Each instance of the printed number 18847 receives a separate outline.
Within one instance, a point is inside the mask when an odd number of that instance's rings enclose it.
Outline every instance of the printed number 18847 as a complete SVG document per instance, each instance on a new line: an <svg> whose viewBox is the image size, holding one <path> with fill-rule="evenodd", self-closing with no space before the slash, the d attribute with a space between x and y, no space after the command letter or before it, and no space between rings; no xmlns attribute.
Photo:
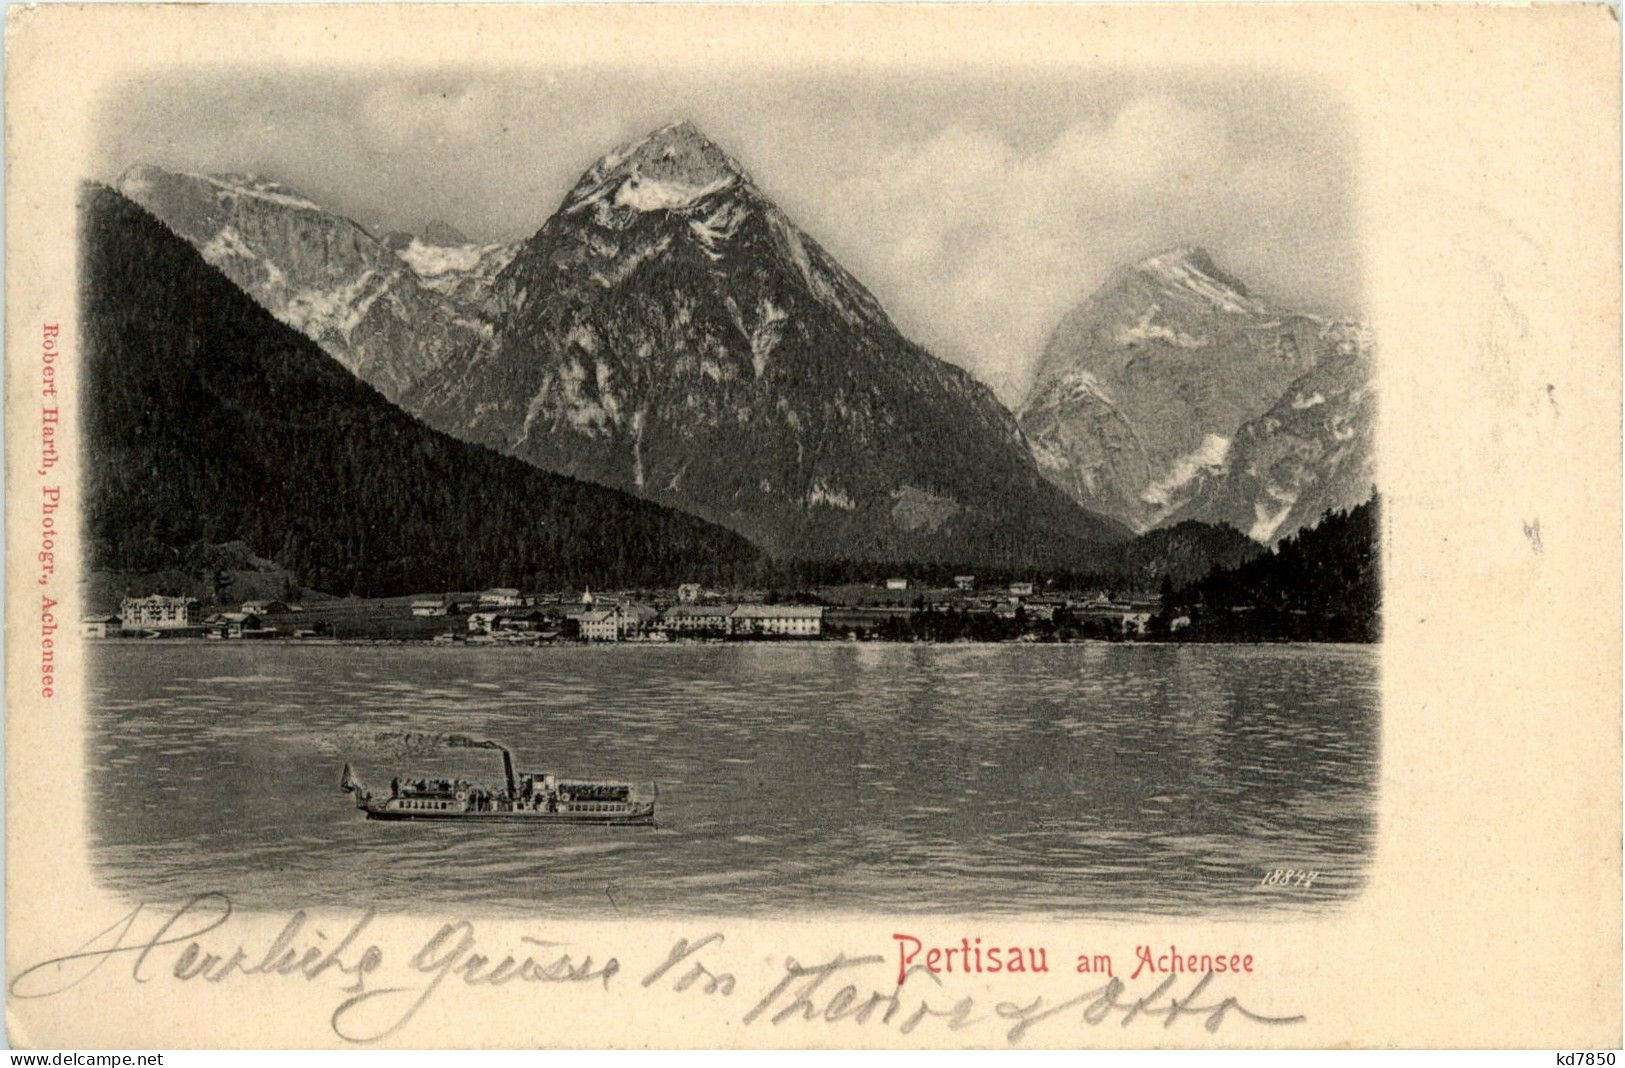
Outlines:
<svg viewBox="0 0 1625 1068"><path fill-rule="evenodd" d="M1306 888L1311 886L1320 873L1316 870L1285 869L1277 868L1266 872L1261 881L1261 886L1293 886Z"/></svg>

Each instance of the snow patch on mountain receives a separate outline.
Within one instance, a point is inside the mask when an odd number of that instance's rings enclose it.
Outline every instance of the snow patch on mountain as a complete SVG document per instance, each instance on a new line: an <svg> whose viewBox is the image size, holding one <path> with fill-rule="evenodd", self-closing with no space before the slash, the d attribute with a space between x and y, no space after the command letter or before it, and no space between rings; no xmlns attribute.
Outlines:
<svg viewBox="0 0 1625 1068"><path fill-rule="evenodd" d="M1268 500L1277 506L1272 510L1268 503L1262 500L1254 504L1255 522L1248 532L1252 539L1261 543L1269 544L1277 531L1291 512L1297 500L1297 494L1272 487L1268 493Z"/></svg>
<svg viewBox="0 0 1625 1068"><path fill-rule="evenodd" d="M254 251L248 246L235 228L226 225L199 250L207 262L217 266L225 259L233 257L251 261L258 259Z"/></svg>
<svg viewBox="0 0 1625 1068"><path fill-rule="evenodd" d="M286 207L307 211L321 211L320 205L272 181L249 176L235 175L208 175L188 172L183 176L200 180L228 193L245 196Z"/></svg>
<svg viewBox="0 0 1625 1068"><path fill-rule="evenodd" d="M1248 294L1231 280L1222 277L1203 250L1186 247L1172 250L1147 258L1138 266L1141 271L1159 279L1163 284L1196 296L1212 305L1225 311L1238 314L1257 315L1265 312L1265 306Z"/></svg>
<svg viewBox="0 0 1625 1068"><path fill-rule="evenodd" d="M613 417L607 405L588 393L589 372L579 360L571 359L560 364L558 382L560 400L559 405L567 421L577 430L590 433L602 433L608 430L613 422ZM597 382L595 373L592 377Z"/></svg>
<svg viewBox="0 0 1625 1068"><path fill-rule="evenodd" d="M1115 339L1120 346L1149 341L1161 341L1182 349L1198 349L1206 347L1209 343L1208 337L1184 334L1170 327L1153 322L1161 310L1159 305L1153 304L1145 311L1137 322L1130 326L1120 328Z"/></svg>
<svg viewBox="0 0 1625 1068"><path fill-rule="evenodd" d="M711 259L719 259L718 246L731 238L740 224L750 213L748 206L734 199L727 199L717 205L706 217L689 220L689 227L704 247Z"/></svg>
<svg viewBox="0 0 1625 1068"><path fill-rule="evenodd" d="M1141 495L1146 503L1162 507L1169 506L1175 494L1194 480L1199 474L1217 472L1223 468L1230 449L1231 439L1210 432L1195 450L1176 459L1166 474L1147 487Z"/></svg>
<svg viewBox="0 0 1625 1068"><path fill-rule="evenodd" d="M457 247L445 247L426 244L414 237L406 247L396 250L398 256L418 275L423 278L437 277L451 271L466 272L475 268L484 254L497 246L482 247L470 245Z"/></svg>
<svg viewBox="0 0 1625 1068"><path fill-rule="evenodd" d="M628 423L632 438L633 481L635 488L641 491L645 486L645 473L642 452L642 444L646 413L643 408L633 413Z"/></svg>
<svg viewBox="0 0 1625 1068"><path fill-rule="evenodd" d="M519 436L519 444L529 440L538 419L548 408L547 401L553 382L553 377L549 375L543 379L539 388L527 404Z"/></svg>
<svg viewBox="0 0 1625 1068"><path fill-rule="evenodd" d="M1048 441L1040 439L1033 439L1030 443L1030 450L1035 460L1041 468L1054 471L1063 471L1071 467L1071 459L1067 454Z"/></svg>
<svg viewBox="0 0 1625 1068"><path fill-rule="evenodd" d="M644 212L685 208L731 185L736 178L732 175L725 175L705 185L693 185L682 182L666 182L634 175L616 189L613 200L617 206L629 207L637 211Z"/></svg>
<svg viewBox="0 0 1625 1068"><path fill-rule="evenodd" d="M279 317L308 336L317 337L332 332L347 341L370 310L373 303L388 290L387 280L378 280L375 271L368 270L347 284L331 289L304 288L292 294Z"/></svg>
<svg viewBox="0 0 1625 1068"><path fill-rule="evenodd" d="M1060 380L1060 388L1056 393L1072 400L1079 400L1093 396L1110 403L1110 398L1105 388L1096 375L1088 370L1080 368L1067 372Z"/></svg>
<svg viewBox="0 0 1625 1068"><path fill-rule="evenodd" d="M753 366L756 377L760 378L766 367L768 357L781 339L784 324L789 316L787 311L773 303L771 299L764 297L758 303L758 324L750 335Z"/></svg>

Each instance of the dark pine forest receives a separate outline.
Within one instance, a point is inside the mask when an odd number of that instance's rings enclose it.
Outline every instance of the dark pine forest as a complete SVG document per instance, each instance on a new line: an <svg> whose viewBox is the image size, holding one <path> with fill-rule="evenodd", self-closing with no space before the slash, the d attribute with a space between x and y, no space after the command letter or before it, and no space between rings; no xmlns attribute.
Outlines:
<svg viewBox="0 0 1625 1068"><path fill-rule="evenodd" d="M1179 637L1231 641L1315 641L1374 642L1380 639L1380 497L1376 496L1352 509L1327 512L1316 526L1303 529L1283 540L1276 548L1232 568L1220 569L1177 590L1169 583L1164 592L1164 620L1184 613L1192 619L1189 631Z"/></svg>

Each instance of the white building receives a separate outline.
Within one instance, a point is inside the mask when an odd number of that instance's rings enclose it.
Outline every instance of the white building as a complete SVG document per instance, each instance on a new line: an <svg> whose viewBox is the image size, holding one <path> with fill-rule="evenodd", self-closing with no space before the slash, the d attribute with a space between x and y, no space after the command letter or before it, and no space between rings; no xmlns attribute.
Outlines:
<svg viewBox="0 0 1625 1068"><path fill-rule="evenodd" d="M821 633L824 608L818 606L759 605L739 605L730 616L730 632L735 635L745 636L818 637Z"/></svg>
<svg viewBox="0 0 1625 1068"><path fill-rule="evenodd" d="M604 610L596 610L581 613L575 616L578 621L582 638L589 641L619 641L621 637L622 615L618 608Z"/></svg>
<svg viewBox="0 0 1625 1068"><path fill-rule="evenodd" d="M97 616L85 618L81 622L81 636L88 638L107 638L110 632L117 632L120 628L121 621L119 616Z"/></svg>
<svg viewBox="0 0 1625 1068"><path fill-rule="evenodd" d="M697 583L685 583L678 586L677 595L679 603L691 604L698 602L702 594L702 586Z"/></svg>
<svg viewBox="0 0 1625 1068"><path fill-rule="evenodd" d="M905 578L888 578L885 582L885 588L889 590L906 590L909 586L909 580Z"/></svg>
<svg viewBox="0 0 1625 1068"><path fill-rule="evenodd" d="M723 634L729 630L729 618L734 609L733 605L709 605L679 604L667 608L662 617L667 633L676 635L691 634Z"/></svg>
<svg viewBox="0 0 1625 1068"><path fill-rule="evenodd" d="M170 597L155 594L144 598L127 597L122 601L119 615L126 628L177 629L200 625L200 602L194 598Z"/></svg>

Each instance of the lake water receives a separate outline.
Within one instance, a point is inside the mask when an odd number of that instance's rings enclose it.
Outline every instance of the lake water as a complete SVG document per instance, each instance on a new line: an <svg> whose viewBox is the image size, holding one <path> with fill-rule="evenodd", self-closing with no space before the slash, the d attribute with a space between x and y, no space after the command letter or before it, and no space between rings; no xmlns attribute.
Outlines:
<svg viewBox="0 0 1625 1068"><path fill-rule="evenodd" d="M706 644L495 649L123 641L92 650L89 746L93 855L99 874L121 894L155 903L220 889L245 908L372 904L382 909L552 912L587 917L688 913L914 912L1220 916L1240 911L1329 909L1359 893L1374 840L1379 736L1378 659L1374 646ZM519 768L659 783L656 828L368 822L337 786L344 761L375 789L397 774L457 775L498 783L502 767L489 751L405 756L380 734L457 732L498 739L514 750ZM1320 872L1308 888L1260 887L1263 873L1279 866Z"/></svg>

